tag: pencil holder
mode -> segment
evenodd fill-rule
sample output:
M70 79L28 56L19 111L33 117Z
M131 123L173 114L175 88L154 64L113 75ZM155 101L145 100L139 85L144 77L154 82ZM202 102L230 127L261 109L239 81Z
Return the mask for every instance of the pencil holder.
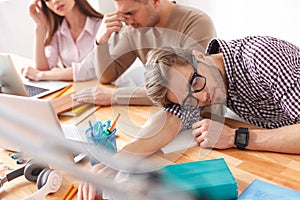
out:
M114 130L109 130L112 121L108 120L107 121L103 123L100 121L96 121L94 125L90 123L90 126L85 132L89 147L92 152L90 154L90 159L91 165L92 165L101 162L97 160L93 154L97 154L114 153L117 151L116 140L116 128L112 129Z

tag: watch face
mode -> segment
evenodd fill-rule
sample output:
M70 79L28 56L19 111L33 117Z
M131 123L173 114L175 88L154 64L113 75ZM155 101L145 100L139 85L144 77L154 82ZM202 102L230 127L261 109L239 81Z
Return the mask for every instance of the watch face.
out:
M249 136L249 132L247 128L240 127L238 130L236 130L234 143L238 149L242 150L246 150L245 149L248 145Z
M245 133L240 133L236 135L236 143L239 144L246 144L247 142L247 134Z

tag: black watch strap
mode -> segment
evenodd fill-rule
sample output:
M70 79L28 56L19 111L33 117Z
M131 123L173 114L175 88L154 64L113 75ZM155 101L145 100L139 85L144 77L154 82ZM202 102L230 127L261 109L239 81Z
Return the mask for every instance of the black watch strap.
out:
M235 133L234 143L238 149L243 150L245 150L248 145L249 139L249 132L248 128L241 127L237 129Z

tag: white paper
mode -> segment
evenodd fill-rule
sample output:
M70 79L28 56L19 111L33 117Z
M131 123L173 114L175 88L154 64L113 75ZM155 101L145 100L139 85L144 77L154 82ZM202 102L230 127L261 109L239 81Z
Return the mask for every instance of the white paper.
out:
M195 139L195 138L192 134L192 129L188 129L178 133L178 135L169 143L165 146L161 148L161 151L165 154L166 154L177 151L184 150L190 147L197 146L198 144Z

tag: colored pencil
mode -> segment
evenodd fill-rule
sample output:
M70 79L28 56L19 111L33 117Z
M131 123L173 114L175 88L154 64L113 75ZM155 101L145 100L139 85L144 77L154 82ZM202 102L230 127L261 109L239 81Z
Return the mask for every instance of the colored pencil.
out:
M59 97L71 87L72 85L71 84L67 86L58 92L54 94L52 98L58 98Z
M65 200L68 196L74 187L74 184L71 184L64 194L61 198L60 200Z
M116 118L111 126L109 130L110 134L112 132L116 125L116 123L118 120L120 116L120 114L119 112Z

